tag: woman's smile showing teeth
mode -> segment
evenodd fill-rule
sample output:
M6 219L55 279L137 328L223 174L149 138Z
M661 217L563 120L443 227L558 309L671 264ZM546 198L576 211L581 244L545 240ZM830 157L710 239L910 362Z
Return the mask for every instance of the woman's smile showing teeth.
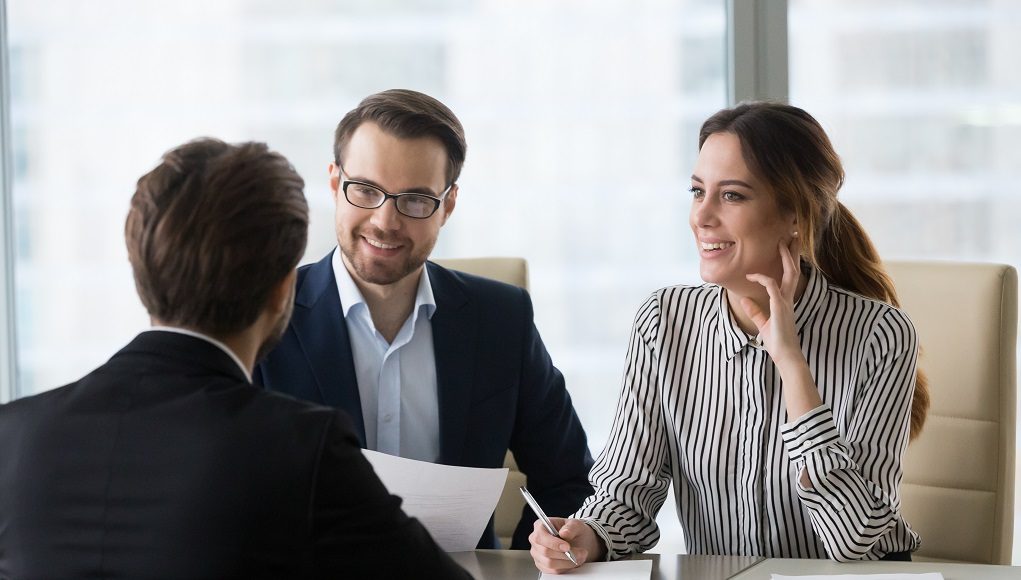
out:
M726 249L734 245L734 242L719 242L715 243L701 242L701 248L706 251L714 251Z

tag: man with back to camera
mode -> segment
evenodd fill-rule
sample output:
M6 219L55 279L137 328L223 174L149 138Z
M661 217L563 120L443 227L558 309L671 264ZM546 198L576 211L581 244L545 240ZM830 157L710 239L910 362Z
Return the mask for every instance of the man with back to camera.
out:
M290 317L297 266L307 241L308 212L301 179L285 158L259 143L232 145L204 138L167 152L158 167L139 179L126 222L126 240L137 291L154 324L94 372L64 387L0 407L0 578L297 578L334 576L470 578L439 549L421 525L401 512L400 500L387 492L361 453L349 418L341 412L252 387L249 375L258 356L278 340Z
M534 496L548 513L572 513L592 491L586 477L592 462L584 433L559 372L553 365L535 327L529 294L517 287L449 270L427 261L441 229L454 210L466 147L462 125L447 107L427 95L407 90L389 90L368 97L342 119L336 130L329 180L334 199L338 248L317 263L299 269L294 317L280 344L256 369L256 382L294 396L343 408L352 416L363 446L389 454L444 464L492 468L502 466L507 449L513 452ZM526 549L535 516L526 507L513 536L512 548ZM498 547L491 524L479 542L481 548Z

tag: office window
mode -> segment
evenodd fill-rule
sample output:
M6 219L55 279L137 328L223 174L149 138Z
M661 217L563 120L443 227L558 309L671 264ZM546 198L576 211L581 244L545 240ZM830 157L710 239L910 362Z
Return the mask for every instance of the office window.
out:
M70 382L97 366L148 324L135 292L123 241L123 222L137 177L155 165L164 150L196 136L265 141L288 157L305 178L313 216L306 262L317 260L336 245L326 167L332 158L332 132L342 114L371 92L394 87L421 89L450 105L466 126L469 149L456 213L441 235L436 257L518 255L529 261L537 324L568 385L596 452L600 451L612 418L633 314L657 286L697 281L696 258L687 224L687 179L696 155L697 129L703 119L725 105L723 3L718 0L543 0L326 1L192 0L156 4L117 0L35 2L8 2L14 126L18 391L22 397ZM676 518L668 507L664 545L675 550Z
M1016 57L1021 53L1021 4L1010 0L876 0L789 0L790 100L817 116L826 128L844 162L848 179L840 197L864 223L884 258L995 261L1021 266L1021 201L1017 191L1021 171L1021 77ZM1015 548L1014 561L1021 559L1021 550Z
M824 123L845 163L848 177L842 196L846 204L862 218L885 258L937 258L998 261L1021 264L1021 230L1015 226L1021 216L1021 204L1013 190L1021 171L1021 154L1015 145L1021 137L1021 103L1018 99L1021 82L1015 60L1021 45L1021 5L1010 1L942 1L904 0L885 2L790 0L790 100L815 114Z

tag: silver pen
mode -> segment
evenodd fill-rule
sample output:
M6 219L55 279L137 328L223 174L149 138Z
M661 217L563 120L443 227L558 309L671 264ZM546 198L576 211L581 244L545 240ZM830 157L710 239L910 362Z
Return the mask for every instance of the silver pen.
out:
M519 489L523 496L526 502L541 521L549 533L558 539L562 539L558 532L554 527L542 509L527 489L522 485ZM574 555L569 550L564 553L575 566L579 565Z

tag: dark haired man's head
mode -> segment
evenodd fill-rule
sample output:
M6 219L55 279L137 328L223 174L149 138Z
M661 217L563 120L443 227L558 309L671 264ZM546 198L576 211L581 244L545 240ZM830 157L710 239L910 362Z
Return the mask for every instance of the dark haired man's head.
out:
M335 226L341 256L348 270L359 284L390 288L402 284L413 285L435 245L440 231L455 208L459 190L457 182L465 157L466 146L463 128L450 109L432 97L414 91L394 89L369 96L341 120L335 132L334 161L329 167L330 185L335 201Z
M449 108L433 97L416 91L404 89L392 89L371 95L362 100L357 107L346 114L336 128L334 143L334 163L344 168L344 157L348 143L359 126L366 122L374 123L385 132L398 138L409 139L431 137L437 140L443 145L447 158L445 187L456 182L466 157L466 143L463 126Z
M230 336L251 327L269 305L279 305L281 319L273 323L281 333L289 318L294 270L306 248L309 210L303 193L304 182L285 158L262 143L229 144L205 137L165 152L160 165L139 179L125 225L126 243L138 294L154 322L191 329L214 336Z

